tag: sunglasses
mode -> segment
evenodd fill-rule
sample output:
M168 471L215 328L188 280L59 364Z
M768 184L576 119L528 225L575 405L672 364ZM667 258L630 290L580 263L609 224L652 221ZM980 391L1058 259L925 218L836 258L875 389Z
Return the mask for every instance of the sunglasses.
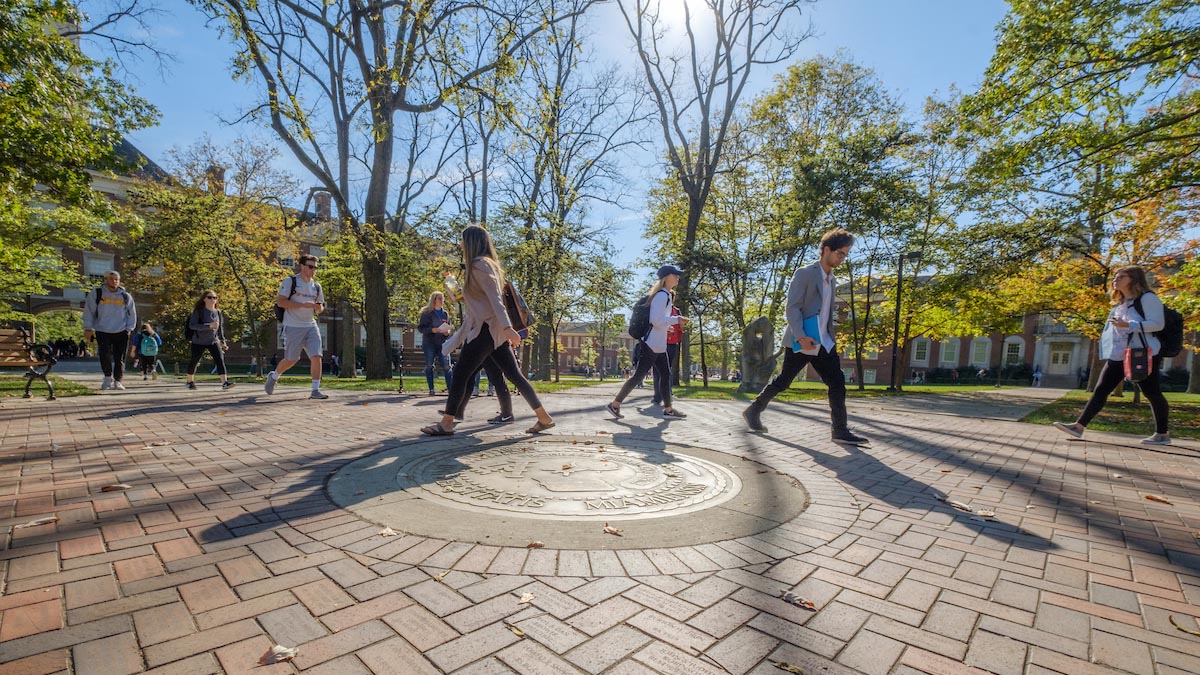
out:
M304 266L310 269L316 270L319 269L319 266L310 264L305 264Z
M205 296L205 299L217 300L219 298L216 296Z

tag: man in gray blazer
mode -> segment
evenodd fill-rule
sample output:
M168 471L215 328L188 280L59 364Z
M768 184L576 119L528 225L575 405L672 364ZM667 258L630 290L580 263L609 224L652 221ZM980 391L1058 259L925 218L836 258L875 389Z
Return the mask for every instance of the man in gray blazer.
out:
M788 290L786 312L787 325L783 337L785 355L781 373L765 387L742 415L752 431L765 432L766 428L760 420L760 414L777 394L787 389L793 380L805 366L811 364L828 388L828 397L831 410L833 442L862 445L869 441L849 431L845 401L846 389L835 340L834 318L836 283L831 272L846 260L854 242L854 236L844 229L836 228L825 233L820 242L818 262L796 271ZM807 335L804 329L806 318L810 329ZM800 350L793 350L793 342L799 343Z

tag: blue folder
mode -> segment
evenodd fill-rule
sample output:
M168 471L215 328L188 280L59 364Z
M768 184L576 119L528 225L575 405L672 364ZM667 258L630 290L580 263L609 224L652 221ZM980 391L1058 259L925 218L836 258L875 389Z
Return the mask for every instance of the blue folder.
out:
M819 327L819 315L814 315L803 319L802 325L802 329L806 337L811 338L817 342L817 350L812 352L806 352L804 353L815 354L819 351L821 342ZM792 347L793 352L799 352L803 351L799 341L793 338Z

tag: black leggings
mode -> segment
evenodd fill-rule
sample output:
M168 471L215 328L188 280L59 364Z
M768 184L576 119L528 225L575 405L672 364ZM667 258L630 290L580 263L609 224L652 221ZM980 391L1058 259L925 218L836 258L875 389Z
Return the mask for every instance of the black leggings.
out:
M484 323L478 336L465 345L453 369L446 411L461 417L465 410L469 398L468 389L473 386L474 374L491 359L507 379L513 383L533 411L543 407L532 386L521 372L510 344L506 342L499 347L495 347L488 325Z
M670 364L667 352L655 353L643 341L636 370L632 376L625 382L615 399L619 403L627 397L634 387L641 383L652 367L654 372L656 391L660 382L664 383L661 392L663 408L672 408L672 394L670 384Z
M226 367L224 361L222 352L218 344L202 345L192 343L190 357L187 369L187 375L194 375L200 359L206 350L211 355L219 374L226 375Z
M1106 360L1103 366L1093 393L1077 420L1078 424L1085 426L1102 410L1109 396L1124 379L1124 361ZM1150 403L1156 426L1156 433L1163 434L1168 433L1168 404L1161 390L1159 378L1163 360L1159 355L1152 358L1152 370L1145 380L1136 383Z
M488 375L490 386L494 389L502 416L512 416L512 398L501 369L496 360L493 352L483 363L482 370ZM459 405L459 409L454 411L455 417L462 418L466 403L471 397L463 396Z

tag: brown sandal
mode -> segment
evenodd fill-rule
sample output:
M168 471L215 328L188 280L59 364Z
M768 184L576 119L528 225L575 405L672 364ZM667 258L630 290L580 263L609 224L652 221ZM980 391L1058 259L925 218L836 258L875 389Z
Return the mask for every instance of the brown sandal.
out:
M526 430L526 433L531 434L536 434L554 427L556 423L552 421L548 424L544 423L539 420L531 427Z
M421 428L421 432L430 436L447 436L454 435L455 431L453 429L447 430L441 427L440 423L434 424Z

